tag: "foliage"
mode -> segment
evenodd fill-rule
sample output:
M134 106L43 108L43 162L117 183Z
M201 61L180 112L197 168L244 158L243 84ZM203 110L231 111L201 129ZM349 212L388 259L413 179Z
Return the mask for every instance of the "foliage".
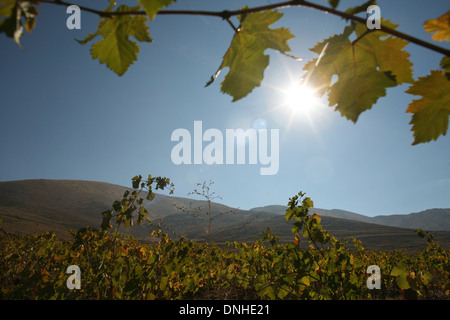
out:
M86 227L72 233L73 239L69 241L60 241L51 233L36 235L8 234L0 229L0 299L266 299L397 299L413 297L423 299L441 299L450 297L450 283L449 252L438 245L430 234L417 229L418 236L427 237L428 247L422 252L409 253L402 251L367 251L357 239L338 240L321 227L319 215L308 213L314 202L301 192L289 200L285 218L296 220L293 226L294 242L281 245L269 229L251 243L229 243L225 246L219 246L212 243L200 243L182 238L176 241L171 239L159 229L152 232L155 243L142 243L116 232L113 236L105 230ZM66 268L71 265L78 265L81 271L81 288L72 290L66 287ZM378 265L382 271L381 290L367 288L367 267L371 265ZM302 229L308 241L308 247L301 248L299 234ZM138 176L132 179L136 188L155 180L144 181ZM124 220L116 220L117 225Z
M280 12L272 10L239 15L238 18L240 25L236 32L219 68L207 85L211 84L215 79L223 68L229 67L229 71L221 85L221 91L232 96L234 102L248 95L255 87L259 86L264 76L264 71L269 64L269 56L263 53L268 49L273 49L283 53L291 51L286 41L294 37L287 28L282 28L272 29L268 27L273 24L283 16Z
M132 185L134 190L130 194L129 190L125 191L122 201L115 201L112 205L112 209L107 210L102 213L103 217L101 228L104 230L112 228L110 221L112 217L115 217L115 221L117 226L116 233L122 223L126 227L130 227L135 223L139 225L146 220L148 212L143 205L144 199L139 197L142 191L146 189L148 193L146 198L150 201L154 199L155 195L153 191L153 184L155 184L155 190L161 189L162 190L168 186L170 190L170 194L172 194L174 190L174 185L171 183L169 178L163 177L153 177L148 174L148 180L144 181L143 182L141 174L132 178Z
M449 66L450 51L446 49L396 30L397 26L389 21L382 21L380 30L366 28L366 19L357 15L365 12L370 5L376 5L376 0L369 0L355 7L339 10L340 0L328 0L329 7L302 0L293 0L250 8L246 6L238 10L209 11L201 10L169 10L176 0L138 0L134 7L118 4L113 0L108 0L109 4L103 11L85 7L80 9L97 14L100 18L97 31L78 41L82 44L86 44L101 36L99 41L92 43L90 54L121 77L137 59L140 46L129 38L133 37L140 42L152 42L147 23L157 15L177 14L214 16L225 20L234 30L233 38L219 68L207 82L207 86L214 82L223 68L229 69L221 84L221 91L231 96L233 101L244 98L262 83L265 69L269 66L269 57L266 53L267 49L272 49L292 58L288 41L295 37L287 27L270 28L273 24L280 21L283 14L279 12L279 8L294 7L304 7L322 11L345 19L348 23L341 34L337 34L320 42L310 50L319 55L304 66L305 76L301 81L314 87L319 95L328 94L328 103L351 121L356 122L361 113L370 109L382 97L386 95L386 89L405 83L411 84L405 93L422 96L419 100L413 100L405 111L412 114L411 122L414 139L413 144L425 143L436 139L447 132L449 115ZM0 32L13 39L19 46L24 27L29 33L35 28L39 2L35 0L0 0ZM404 49L410 42L442 54L441 70L432 70L428 76L416 79L412 77L412 64L409 59L410 55ZM425 32L430 33L430 40L439 42L450 41L450 10L436 18L428 19L423 25ZM42 3L67 6L66 1L49 1ZM240 26L234 26L231 17L237 17ZM332 83L333 76L337 76L337 81Z

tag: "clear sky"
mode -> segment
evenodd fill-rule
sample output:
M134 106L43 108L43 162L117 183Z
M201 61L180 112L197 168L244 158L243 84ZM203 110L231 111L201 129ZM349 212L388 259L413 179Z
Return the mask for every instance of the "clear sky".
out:
M414 97L405 93L408 85L390 88L372 109L363 113L355 125L328 107L312 112L310 118L297 114L294 118L289 108L279 108L286 97L280 92L302 76L304 63L316 56L307 49L333 34L342 32L345 22L337 17L310 9L302 8L282 9L285 15L274 27L287 26L296 37L290 40L291 54L306 59L302 61L293 61L273 51L267 51L271 59L262 85L245 98L237 102L231 102L231 97L220 92L220 83L228 70L224 70L215 83L205 89L205 84L217 69L233 35L231 27L219 18L199 16L158 16L149 23L153 43L140 44L139 58L123 77L118 76L90 56L90 45L83 46L75 41L96 30L98 16L82 12L81 30L67 30L65 7L44 4L40 7L36 30L22 38L23 51L10 39L0 34L0 181L31 179L73 179L102 181L131 187L131 178L138 174L170 177L175 185L175 195L184 197L195 188L196 183L211 179L215 182L213 191L222 196L222 203L243 209L274 204L286 205L290 197L302 190L312 198L316 207L328 209L338 208L370 216L384 214L410 213L430 208L450 208L450 136L442 136L434 142L412 146L413 138L409 123L411 115L404 112ZM193 133L195 120L202 121L203 129L216 128L225 134L226 129L251 128L262 119L266 129L279 129L279 172L274 175L260 175L261 164L221 165L175 165L171 159L171 150L178 143L171 140L172 131L182 127ZM422 25L425 20L438 17L450 8L447 0L437 1L379 0L382 17L400 25L399 30L431 42ZM410 43L406 48L411 54L415 78L427 75L431 69L438 69L442 56ZM276 1L218 1L180 0L173 8L185 9L232 10L247 4L268 4ZM344 9L358 2L342 0L338 9ZM107 1L96 0L95 7L107 7ZM79 1L78 4L92 5L92 1ZM449 49L449 44L439 44Z

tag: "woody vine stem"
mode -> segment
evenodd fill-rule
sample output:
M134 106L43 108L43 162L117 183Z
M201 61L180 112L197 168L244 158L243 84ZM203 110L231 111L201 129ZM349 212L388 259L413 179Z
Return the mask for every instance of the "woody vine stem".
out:
M229 11L230 10L216 11L192 10L160 10L156 15L198 15L218 17L228 22L235 32L239 32L239 29L234 26L230 20L231 17L243 14L273 9L279 9L291 7L306 7L311 8L338 16L344 19L366 24L366 19L337 10L330 7L327 7L307 1L301 0L293 0L261 6ZM439 53L450 56L450 50L444 48L390 28L387 27L381 24L380 30L386 33L397 37ZM78 6L81 10L95 14L101 17L110 17L121 15L145 15L146 11L134 11L108 12L82 6ZM39 0L38 2L66 6L74 5L70 3L61 0Z

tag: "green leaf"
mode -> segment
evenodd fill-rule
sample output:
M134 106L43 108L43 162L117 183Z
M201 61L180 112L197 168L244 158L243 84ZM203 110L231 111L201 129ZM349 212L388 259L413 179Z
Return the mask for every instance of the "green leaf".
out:
M441 68L443 69L448 80L450 80L450 57L448 56L444 56L440 63Z
M120 15L109 18L104 18L100 20L97 33L88 35L84 40L79 41L82 45L94 39L96 36L101 35L103 39L92 45L91 52L93 59L99 59L101 64L106 63L107 67L120 76L124 74L132 63L137 60L137 54L139 51L139 47L135 42L130 40L129 37L132 36L137 40L143 42L151 42L152 40L149 35L145 17L140 15L131 16L127 15ZM135 7L131 8L122 4L117 10L118 12L131 11L137 10L140 7Z
M427 33L430 33L435 32L431 37L433 40L438 41L450 41L450 11L448 11L448 12L435 19L433 19L427 20L424 24L424 28Z
M239 31L235 33L230 46L223 58L222 63L217 71L206 85L210 85L217 77L220 72L223 68L228 67L229 71L221 84L221 91L232 96L234 102L248 95L254 88L259 86L264 76L264 71L267 67L269 63L269 56L264 54L265 50L269 49L273 49L283 53L291 50L286 41L294 37L287 28L283 28L272 29L268 27L279 20L283 14L274 10L256 12L237 17L241 23Z
M155 193L151 192L149 192L147 198L147 200L152 201L155 197Z
M168 277L164 276L162 278L161 276L160 286L160 290L163 291L166 289L168 282Z
M428 271L425 270L422 274L421 276L422 280L425 285L429 285L427 284L433 279L433 275Z
M361 5L347 9L346 12L348 14L355 15L362 12L366 12L367 8L371 5L375 5L377 4L375 0L370 0Z
M338 5L340 0L328 0L328 1L332 8L336 8Z
M158 11L165 7L167 7L176 2L176 0L138 0L140 4L144 9L145 10L147 15L150 20L154 18Z
M406 276L408 272L408 267L400 263L393 267L390 274L392 276Z
M355 30L357 37L362 37L356 44L356 48L364 50L371 55L379 70L383 72L390 72L395 78L397 84L408 83L413 83L414 81L412 74L412 64L409 59L410 55L407 51L403 50L408 44L408 42L399 38L390 36L386 33L380 31L367 33L367 27L361 24L357 24ZM396 29L398 26L387 20L382 20L383 25L392 29Z
M5 33L8 37L13 38L16 27L16 15L17 5L15 0L0 0L0 33Z
M409 289L410 285L407 278L409 272L408 271L408 267L400 263L393 268L390 274L391 276L395 276L396 278L396 282L401 289Z
M396 278L396 282L400 288L405 290L410 288L410 284L409 283L406 275L401 275Z
M276 299L276 293L274 287L270 286L269 286L265 288L262 293L263 293L263 295L267 296L269 299L274 300Z
M300 222L296 222L296 224L295 222L291 228L292 234L293 232L296 236L297 235L299 231L302 227L302 224Z
M110 220L112 216L112 214L111 210L107 210L107 211L102 212L103 218L101 226L102 229L105 230L113 227L112 226L110 223Z
M286 211L285 216L285 218L288 222L291 219L295 211L295 208L288 208Z
M38 11L31 1L23 1L18 3L14 0L0 0L0 33L5 33L9 37L13 38L14 41L22 48L20 41L23 34L24 25L29 34L34 28L36 24L36 16L38 15ZM26 18L25 19L25 23L22 22L22 17Z
M305 197L302 201L302 205L305 210L310 210L308 209L314 206L313 202L309 197Z
M412 125L411 131L413 131L414 139L413 145L430 141L435 140L441 135L446 135L449 120L450 110L450 81L445 75L443 71L437 70L432 70L429 76L419 78L406 92L410 94L422 96L422 98L417 100L413 100L409 105L406 112L413 114L410 124Z
M305 79L306 84L314 88L319 96L328 93L328 101L330 106L334 106L343 116L356 123L361 112L371 109L378 99L386 94L386 88L393 87L404 82L413 82L412 71L408 53L402 49L408 42L390 37L381 39L387 35L381 31L373 32L367 32L367 28L361 24L354 25L347 26L342 34L332 36L317 45L310 50L316 53L320 56L306 64L304 69L307 73ZM356 32L357 39L353 42L348 38ZM337 81L332 85L332 77L337 75ZM396 27L386 20L385 25Z
M137 176L136 176L132 178L132 187L135 189L139 188L139 185L141 181L142 177L141 175Z

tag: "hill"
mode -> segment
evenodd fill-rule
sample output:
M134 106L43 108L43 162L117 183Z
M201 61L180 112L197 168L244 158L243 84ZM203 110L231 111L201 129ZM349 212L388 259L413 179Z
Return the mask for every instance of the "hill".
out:
M395 227L415 229L422 229L430 231L450 231L450 209L430 209L414 213L406 214L381 215L373 217L366 216L352 212L338 209L327 210L329 209L311 208L309 212L315 212L322 216L334 217L339 218L370 223L385 225ZM261 211L269 213L284 214L287 207L280 205L268 205L270 206L252 208L251 211Z
M76 230L88 226L99 228L102 218L100 213L110 208L113 201L121 199L123 194L128 188L103 182L66 180L24 180L16 181L0 182L0 217L3 221L1 228L8 232L27 233L39 233L51 231L64 240L70 238L69 230ZM291 230L292 222L285 221L280 206L265 207L248 210L235 209L218 203L212 203L212 240L217 242L228 241L252 241L269 227L283 241L292 241L293 237ZM317 209L313 211L322 216L323 227L338 237L357 237L367 248L378 249L404 248L413 249L422 247L426 244L410 229L377 224L368 222L371 218L343 210L334 210ZM152 202L143 202L150 212L149 218L153 221L153 225L160 222L164 228L173 238L181 235L200 240L207 239L204 227L208 224L197 217L205 217L207 202L199 200L157 194ZM121 228L122 232L131 234L141 240L149 240L150 226L140 226L131 228ZM434 232L436 238L444 247L450 247L450 231ZM186 210L198 215L189 214ZM187 209L182 212L181 207ZM445 213L442 218L447 219ZM272 209L278 209L277 213Z

